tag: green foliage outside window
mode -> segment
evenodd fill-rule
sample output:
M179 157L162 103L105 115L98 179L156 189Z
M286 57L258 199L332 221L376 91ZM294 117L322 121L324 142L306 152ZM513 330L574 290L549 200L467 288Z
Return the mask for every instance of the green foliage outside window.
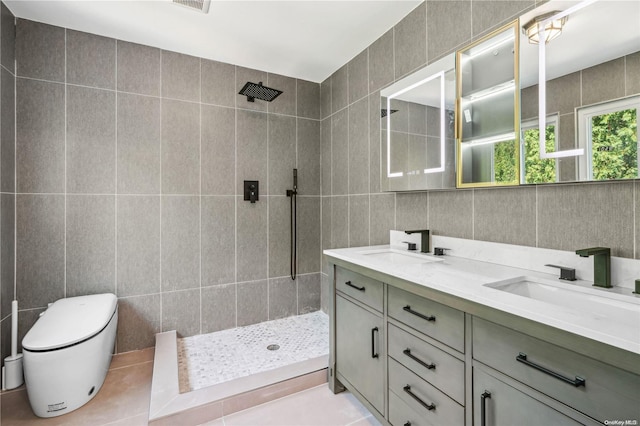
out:
M518 180L516 174L516 161L518 161L517 155L516 144L514 140L497 143L494 146L494 180L498 183L516 183Z
M592 117L592 154L593 180L626 179L638 177L638 149L637 110L634 108Z
M534 128L524 131L525 147L525 183L531 183L529 184L556 182L556 168L554 159L541 159L539 151L539 128ZM545 130L546 146L546 153L555 151L555 125L548 125Z

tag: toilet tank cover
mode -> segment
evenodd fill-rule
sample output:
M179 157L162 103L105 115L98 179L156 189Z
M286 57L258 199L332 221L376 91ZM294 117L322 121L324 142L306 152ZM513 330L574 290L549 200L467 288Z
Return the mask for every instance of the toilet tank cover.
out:
M109 323L117 307L117 298L113 293L73 297L58 300L48 307L25 336L22 343L24 349L34 351L42 351L61 348L86 340L99 332Z

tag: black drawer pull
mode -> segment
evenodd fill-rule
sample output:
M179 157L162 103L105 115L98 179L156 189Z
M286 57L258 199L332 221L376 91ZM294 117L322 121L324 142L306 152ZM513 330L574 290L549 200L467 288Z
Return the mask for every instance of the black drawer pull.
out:
M435 369L436 365L433 363L429 364L412 354L410 349L408 348L404 350L403 349L403 354L407 356L424 367L431 370L431 369Z
M411 422L409 421L408 421L402 426L411 426Z
M485 390L481 395L480 397L481 401L481 426L486 426L486 400L487 398L491 398L491 394L489 391Z
M425 408L430 411L435 409L436 408L435 404L428 404L423 401L416 395L412 392L411 391L411 385L407 385L403 387L404 392L408 394Z
M427 316L411 309L412 308L408 305L403 307L403 310L414 315L419 317L427 321L428 321L432 322L436 320L436 317L432 315L431 316Z
M377 358L380 356L379 355L375 349L375 333L378 332L378 327L374 327L371 331L371 353L372 353L371 357L373 358Z
M352 284L351 281L346 281L345 284L346 285L355 289L363 292L365 291L365 287L359 287L355 285Z
M578 376L575 376L575 379L571 379L537 364L532 362L527 359L527 355L524 353L520 353L516 358L517 361L529 366L535 369L545 373L560 380L572 385L576 387L585 386L586 380Z

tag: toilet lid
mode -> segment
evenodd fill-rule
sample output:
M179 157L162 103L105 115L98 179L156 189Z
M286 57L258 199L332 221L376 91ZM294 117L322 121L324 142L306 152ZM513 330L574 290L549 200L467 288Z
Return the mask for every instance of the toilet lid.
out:
M99 332L108 324L117 307L117 297L112 294L99 294L61 299L53 303L40 317L23 339L22 344L24 349L34 351L42 351L61 348L86 340Z

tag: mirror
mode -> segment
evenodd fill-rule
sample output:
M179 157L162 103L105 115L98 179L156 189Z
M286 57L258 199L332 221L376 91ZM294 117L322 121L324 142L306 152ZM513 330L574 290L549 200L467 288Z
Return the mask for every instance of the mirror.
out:
M638 178L638 142L637 113L640 108L640 1L613 0L561 1L553 0L520 17L520 22L523 28L537 17L547 16L541 26L566 18L560 34L548 43L532 44L524 33L521 37L520 46L522 168L520 181L524 184Z
M519 32L518 21L514 22L477 41L457 52L457 74L458 111L457 118L458 161L457 187L472 187L506 185L517 185L519 181L519 121L518 46Z
M405 191L455 188L455 148L454 125L455 85L455 55L452 54L433 63L381 90L381 191Z

